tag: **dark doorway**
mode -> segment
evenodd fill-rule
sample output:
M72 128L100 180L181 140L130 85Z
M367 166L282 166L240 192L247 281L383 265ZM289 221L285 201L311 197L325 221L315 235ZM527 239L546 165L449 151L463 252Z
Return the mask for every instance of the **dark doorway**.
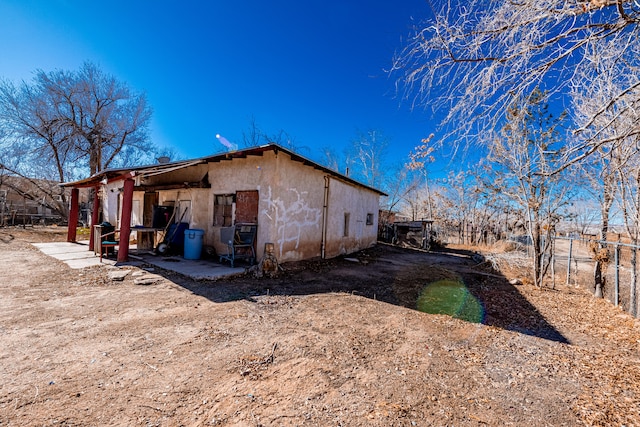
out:
M154 206L158 205L159 196L157 192L147 192L144 194L143 207L143 217L142 219L144 227L153 227L153 222ZM155 233L138 233L138 248L153 249L155 246L154 237Z

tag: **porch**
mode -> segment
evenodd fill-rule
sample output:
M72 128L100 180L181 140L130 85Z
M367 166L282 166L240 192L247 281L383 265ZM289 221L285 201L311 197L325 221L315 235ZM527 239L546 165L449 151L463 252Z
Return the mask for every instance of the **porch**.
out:
M144 251L136 255L136 245L131 246L132 251L129 255L129 260L125 262L117 261L111 258L104 257L101 264L99 256L89 249L89 241L82 241L78 243L64 242L36 243L33 245L46 255L64 262L71 268L76 269L98 266L137 266L148 265L185 276L197 280L217 280L227 277L243 274L249 264L233 267L227 264L222 264L211 259L188 260L178 255L164 256L151 254Z

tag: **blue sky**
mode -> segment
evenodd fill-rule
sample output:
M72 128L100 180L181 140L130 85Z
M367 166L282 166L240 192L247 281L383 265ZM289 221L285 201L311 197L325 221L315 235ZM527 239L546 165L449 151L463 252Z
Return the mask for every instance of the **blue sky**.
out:
M263 131L273 134L282 129L294 138L303 155L320 160L322 147L330 146L339 152L361 131L372 129L381 130L390 141L389 163L404 162L409 151L434 130L435 126L429 112L422 110L411 111L409 104L401 102L395 92L395 78L387 75L394 53L402 48L402 40L408 36L412 25L429 17L425 0L367 1L220 0L216 1L120 1L98 2L82 0L0 0L0 76L16 82L31 79L35 70L78 69L84 61L91 61L137 91L145 91L154 112L150 130L153 143L174 148L184 158L202 157L224 149L214 137L218 134L239 145L253 118Z

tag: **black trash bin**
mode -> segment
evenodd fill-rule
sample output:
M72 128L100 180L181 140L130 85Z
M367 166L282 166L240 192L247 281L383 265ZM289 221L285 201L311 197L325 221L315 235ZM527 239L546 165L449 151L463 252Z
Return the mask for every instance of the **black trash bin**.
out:
M153 207L153 211L152 228L165 228L169 222L173 213L173 206L161 206L157 205Z

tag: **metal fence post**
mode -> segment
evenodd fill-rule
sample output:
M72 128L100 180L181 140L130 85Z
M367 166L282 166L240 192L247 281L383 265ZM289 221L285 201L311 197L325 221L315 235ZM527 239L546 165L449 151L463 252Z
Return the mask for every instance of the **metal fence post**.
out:
M573 241L572 237L570 237L569 240L569 249L567 265L567 272L566 283L567 287L570 283L571 269L571 267L572 249Z
M619 304L619 245L615 243L614 247L615 255L614 254L615 262L615 282L614 301L614 305L617 307Z
M632 250L631 259L632 279L630 285L630 305L629 310L632 316L637 317L637 298L636 294L637 278L637 271L636 267L637 259L637 248L633 246Z

